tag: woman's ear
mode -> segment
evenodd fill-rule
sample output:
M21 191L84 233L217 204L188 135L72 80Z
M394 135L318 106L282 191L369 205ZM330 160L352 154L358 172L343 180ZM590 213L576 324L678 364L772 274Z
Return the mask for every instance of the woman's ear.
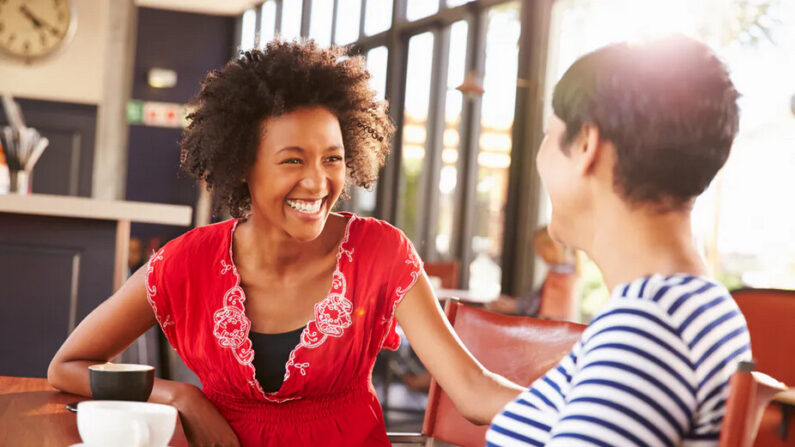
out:
M578 166L578 170L581 175L587 175L592 173L601 153L603 142L601 138L599 129L596 125L589 123L585 123L582 127L580 136L577 141L576 154L578 158L577 162Z

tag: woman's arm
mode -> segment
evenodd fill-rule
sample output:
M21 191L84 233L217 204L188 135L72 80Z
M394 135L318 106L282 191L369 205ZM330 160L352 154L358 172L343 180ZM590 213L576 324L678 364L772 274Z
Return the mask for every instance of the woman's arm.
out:
M66 392L90 397L88 366L106 362L118 355L137 338L156 323L154 313L147 300L145 280L146 265L132 275L119 290L89 314L70 335L55 355L48 368L48 380L52 386ZM211 445L238 446L236 435L224 418L199 389L190 384L161 379L156 379L150 399L151 402L167 404L176 407L180 414L186 436L192 445Z
M525 388L485 369L468 351L454 332L438 302L424 273L398 306L396 316L412 347L428 370L450 397L462 415L474 423L486 424Z

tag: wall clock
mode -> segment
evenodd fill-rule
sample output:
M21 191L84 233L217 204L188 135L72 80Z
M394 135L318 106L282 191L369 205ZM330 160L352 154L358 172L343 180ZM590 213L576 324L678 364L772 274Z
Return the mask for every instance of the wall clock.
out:
M0 0L0 52L30 62L52 54L63 48L68 42L76 30L76 15L72 0Z

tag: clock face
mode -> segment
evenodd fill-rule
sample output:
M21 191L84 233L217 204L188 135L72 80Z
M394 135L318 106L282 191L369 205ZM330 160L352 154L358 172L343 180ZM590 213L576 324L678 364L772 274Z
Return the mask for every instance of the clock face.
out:
M8 54L29 60L49 54L59 48L65 43L73 25L74 19L70 0L0 0L0 49Z

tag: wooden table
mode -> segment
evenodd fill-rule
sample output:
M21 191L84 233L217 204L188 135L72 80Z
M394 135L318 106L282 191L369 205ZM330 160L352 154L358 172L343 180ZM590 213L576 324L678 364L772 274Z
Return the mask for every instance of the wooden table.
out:
M81 442L76 423L76 415L65 408L66 403L89 400L85 397L60 392L51 387L45 379L0 376L0 446L37 447L65 447ZM188 447L181 425L178 421L175 433L169 445L175 447Z

